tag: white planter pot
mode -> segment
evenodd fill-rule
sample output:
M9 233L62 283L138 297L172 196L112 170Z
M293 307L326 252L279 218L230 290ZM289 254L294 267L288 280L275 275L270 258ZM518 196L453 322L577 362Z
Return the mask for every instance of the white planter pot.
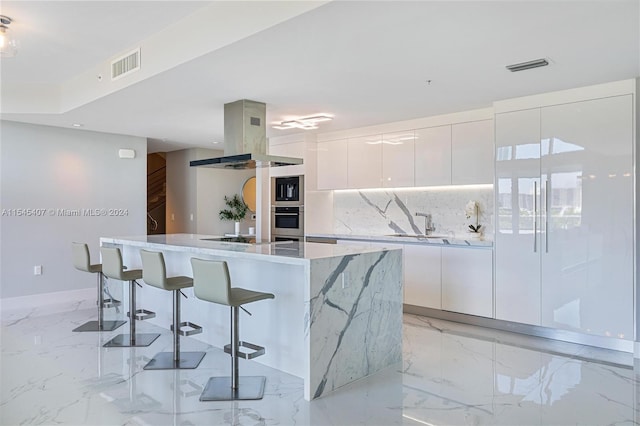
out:
M239 235L240 233L240 222L235 222L234 225L235 225L234 232L235 235Z
M475 241L483 239L482 238L482 233L478 232L467 232L466 237L467 240L471 240Z

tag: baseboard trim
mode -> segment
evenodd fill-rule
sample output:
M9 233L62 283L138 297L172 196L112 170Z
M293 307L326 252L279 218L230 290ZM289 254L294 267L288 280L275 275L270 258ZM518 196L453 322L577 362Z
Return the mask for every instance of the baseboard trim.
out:
M403 311L406 313L436 318L461 323L528 335L596 347L630 353L634 353L634 342L635 344L635 357L639 357L640 342L619 339L602 336L590 335L576 332L518 323L470 315L411 305L403 304Z
M78 307L79 304L87 303L92 304L89 306L95 306L96 300L96 291L95 287L81 289L37 294L25 296L5 298L0 299L0 312L6 313L24 310L31 310L37 308L50 308L57 307L58 311L71 310Z

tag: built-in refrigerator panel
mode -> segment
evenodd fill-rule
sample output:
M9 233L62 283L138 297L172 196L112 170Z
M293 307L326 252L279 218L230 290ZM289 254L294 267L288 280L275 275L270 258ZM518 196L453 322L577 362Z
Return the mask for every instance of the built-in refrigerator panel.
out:
M497 319L535 325L540 325L541 299L540 269L542 237L541 233L540 166L540 109L534 109L497 114L495 119L496 161L496 203L497 209L495 243L496 254L495 258L496 314Z

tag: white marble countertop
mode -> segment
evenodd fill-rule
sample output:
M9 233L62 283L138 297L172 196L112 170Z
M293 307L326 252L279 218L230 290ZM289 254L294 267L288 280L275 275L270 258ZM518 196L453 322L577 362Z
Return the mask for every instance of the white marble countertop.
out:
M248 243L237 243L217 241L208 241L203 239L220 237L213 235L191 234L162 234L158 235L100 237L101 243L125 245L156 250L168 250L229 257L248 258L276 263L297 264L305 264L314 259L338 257L349 255L383 251L381 247L367 246L353 246L285 241L281 242L252 244Z
M480 240L476 239L462 239L459 235L452 239L446 236L420 237L405 236L365 235L337 234L307 234L306 237L319 238L336 239L360 241L383 242L402 244L411 243L426 245L457 246L485 248L493 248L493 241Z

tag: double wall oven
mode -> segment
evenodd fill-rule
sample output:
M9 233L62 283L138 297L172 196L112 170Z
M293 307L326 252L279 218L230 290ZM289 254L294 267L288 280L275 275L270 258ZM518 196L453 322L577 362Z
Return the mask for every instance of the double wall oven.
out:
M304 176L288 176L286 177L272 177L271 217L271 241L304 241Z

